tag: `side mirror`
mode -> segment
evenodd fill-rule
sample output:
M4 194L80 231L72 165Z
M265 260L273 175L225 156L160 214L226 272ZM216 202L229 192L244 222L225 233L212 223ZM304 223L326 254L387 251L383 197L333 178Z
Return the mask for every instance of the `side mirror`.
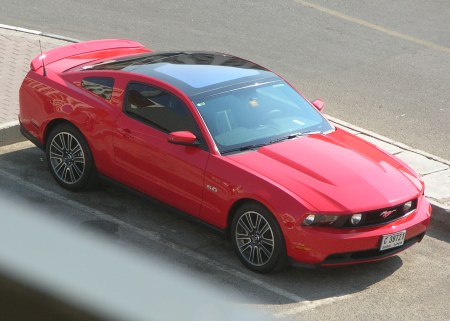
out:
M196 136L191 132L187 131L177 131L179 132L175 132L169 133L168 138L168 142L175 144L182 145L190 146L197 145L198 143Z
M311 102L314 107L320 112L322 112L324 108L324 103L321 99L317 99Z

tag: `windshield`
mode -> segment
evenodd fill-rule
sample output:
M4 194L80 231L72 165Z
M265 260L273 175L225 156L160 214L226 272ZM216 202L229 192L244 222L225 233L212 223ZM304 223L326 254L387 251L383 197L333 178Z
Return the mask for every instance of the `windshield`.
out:
M334 129L326 119L286 82L280 80L264 84L257 84L215 95L204 97L193 101L205 122L220 152L225 153L237 152L262 146L295 137L314 132L326 133Z

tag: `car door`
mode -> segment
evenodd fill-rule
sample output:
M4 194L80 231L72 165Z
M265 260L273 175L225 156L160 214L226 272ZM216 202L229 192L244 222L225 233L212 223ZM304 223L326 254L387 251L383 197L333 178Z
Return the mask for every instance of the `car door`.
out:
M208 149L204 145L199 129L188 107L175 95L156 86L138 82L130 82L127 86L124 98L123 109L116 121L116 132L113 139L114 159L118 169L117 178L123 183L195 216L199 215L203 191L204 174L209 155ZM168 142L168 133L177 131L192 131L198 138L199 146L189 146L179 145Z

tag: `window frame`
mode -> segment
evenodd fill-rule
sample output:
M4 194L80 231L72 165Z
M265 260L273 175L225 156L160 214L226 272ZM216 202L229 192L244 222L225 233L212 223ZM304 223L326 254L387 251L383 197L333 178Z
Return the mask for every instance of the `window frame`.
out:
M193 133L197 138L199 145L195 145L195 146L204 150L209 151L207 144L203 136L199 125L192 112L185 102L176 94L155 84L150 83L136 80L131 80L126 83L122 105L122 113L128 117L140 122L167 135L171 133L177 131L171 131L163 127L155 122L140 115L127 110L128 100L129 95L130 91L130 87L135 84L140 85L146 86L158 90L174 97L180 101L183 105L186 111L191 118L195 127L193 131L188 129L185 130ZM164 108L169 108L165 106Z

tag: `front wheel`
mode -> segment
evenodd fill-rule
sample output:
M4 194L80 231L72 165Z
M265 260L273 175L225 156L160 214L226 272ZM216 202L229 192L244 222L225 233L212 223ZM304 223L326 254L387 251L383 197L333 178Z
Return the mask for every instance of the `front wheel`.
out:
M232 222L232 240L237 254L242 263L251 270L260 273L267 273L284 266L286 255L285 245L281 231L277 222L271 213L264 207L256 203L248 203L239 208Z
M46 155L49 168L53 176L58 183L65 188L70 190L77 191L85 189L93 184L96 176L95 168L92 156L88 145L82 134L73 126L67 123L63 123L55 127L49 135L46 144Z

